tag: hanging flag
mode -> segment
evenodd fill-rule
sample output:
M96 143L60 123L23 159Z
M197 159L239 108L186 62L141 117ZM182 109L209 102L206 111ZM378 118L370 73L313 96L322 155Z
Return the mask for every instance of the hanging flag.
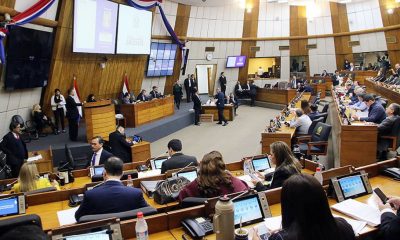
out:
M80 98L79 89L78 91L78 86L76 78L76 76L74 76L73 79L73 85L74 95L73 97L76 103L81 103ZM82 107L80 106L78 106L78 110L80 115L81 118L82 116Z
M123 85L122 90L123 95L125 95L125 94L130 92L129 88L128 77L126 72L124 75L123 81Z

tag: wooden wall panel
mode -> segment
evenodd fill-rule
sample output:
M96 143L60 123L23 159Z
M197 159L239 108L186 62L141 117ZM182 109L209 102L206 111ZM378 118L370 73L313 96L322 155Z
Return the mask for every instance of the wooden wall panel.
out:
M394 0L379 0L380 8L382 19L383 25L384 27L389 26L400 24L400 4L395 2ZM395 63L399 63L400 61L400 30L392 30L390 31L385 31L385 37L395 37L397 41L395 42L397 43L387 43L388 52L389 56L389 59L392 64L393 68ZM392 9L394 10L393 14L388 14L387 9Z
M175 24L174 30L178 37L179 36L186 36L188 28L191 6L188 5L178 4L177 14ZM178 50L172 76L167 76L164 91L165 94L172 94L172 87L175 81L178 79L181 72L181 66L183 59L182 52Z
M244 15L242 38L251 37L257 37L258 28L259 8L259 0L247 0L245 4L252 6L252 11L248 12L244 9ZM250 46L256 46L257 41L242 41L241 50L241 55L245 55L248 59L244 67L239 68L238 80L243 83L247 81L249 62L249 58L253 58L256 56L256 52L250 51Z
M307 35L307 28L306 7L304 6L290 6L290 36L302 36ZM308 43L308 39L302 39L300 40L290 40L290 56L307 56L309 51L305 48Z

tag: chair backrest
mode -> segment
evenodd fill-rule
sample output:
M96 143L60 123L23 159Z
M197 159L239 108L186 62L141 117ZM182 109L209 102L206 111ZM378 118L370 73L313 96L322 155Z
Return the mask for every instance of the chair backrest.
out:
M321 112L322 113L326 113L327 112L329 108L329 104L328 104L324 105L324 106Z
M400 145L400 116L397 116L397 118L394 123L391 133L392 136L397 136L397 144L396 148L398 148Z
M149 206L147 207L140 208L133 210L116 213L102 214L100 214L86 215L79 218L78 223L94 221L110 218L118 218L122 220L131 219L136 218L138 212L142 212L144 216L150 216L148 215L158 214L157 209Z
M46 187L48 188L43 188L30 191L25 193L25 195L30 195L40 193L55 191L58 190L54 187Z
M314 119L311 124L308 131L308 135L312 135L313 131L317 124L317 123L321 122L322 123L324 119L323 117L318 117Z
M322 117L323 119L323 121L325 124L328 114L327 112L323 112L325 113L321 113L316 116L316 118L318 118Z
M324 123L319 122L315 127L312 133L311 140L311 142L326 141L328 141L329 136L331 132L332 126Z
M42 229L42 226L41 219L38 215L34 214L29 214L31 215L23 215L12 218L6 219L0 221L0 233L3 233L16 227L27 225L35 225Z

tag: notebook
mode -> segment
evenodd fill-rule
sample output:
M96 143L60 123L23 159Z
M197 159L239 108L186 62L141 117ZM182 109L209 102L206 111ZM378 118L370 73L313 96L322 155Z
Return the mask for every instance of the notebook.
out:
M369 225L373 227L377 226L380 224L381 214L379 210L373 207L363 203L357 201L352 199L349 199L331 206L332 208L333 209L346 215L354 218L361 221L364 221Z

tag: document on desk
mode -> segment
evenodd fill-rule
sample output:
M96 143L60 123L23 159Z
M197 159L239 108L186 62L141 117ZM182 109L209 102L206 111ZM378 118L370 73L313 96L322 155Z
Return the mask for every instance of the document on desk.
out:
M154 170L150 170L142 172L139 172L138 174L138 178L152 177L153 176L159 175L161 174L161 170L160 169L156 169Z
M282 227L282 216L275 216L277 217L272 217L266 218L264 219L264 223L270 232L271 231L276 231L281 229Z
M368 117L368 111L363 112L359 111L358 112L357 110L356 115L361 118Z
M363 221L356 220L341 216L340 216L333 214L334 217L339 217L344 219L348 223L351 225L356 236L358 236L362 230L367 224L367 222Z
M62 210L57 212L58 219L60 226L68 225L76 223L75 214L75 213L79 207L80 206L73 208L65 210Z
M27 162L31 162L41 160L43 158L41 154L34 156L28 158L27 161Z
M245 182L247 182L245 183L249 186L247 187L254 188L255 186L252 182L252 178L248 175L241 175L243 176L238 176L239 179Z
M361 221L364 221L369 225L374 227L379 225L381 216L380 211L377 209L364 203L362 203L352 199L349 199L331 206L332 208L333 209L342 213L349 216Z

